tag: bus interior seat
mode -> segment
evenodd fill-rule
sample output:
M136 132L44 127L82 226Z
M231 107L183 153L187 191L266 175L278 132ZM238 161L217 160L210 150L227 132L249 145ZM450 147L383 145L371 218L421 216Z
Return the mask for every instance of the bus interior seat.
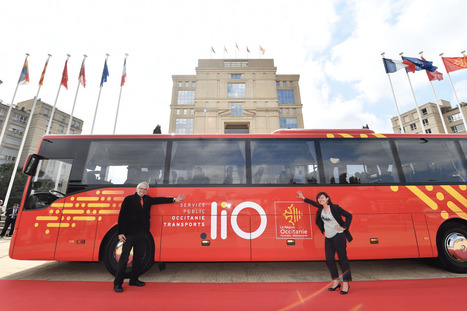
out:
M191 180L193 184L209 184L210 182L209 178L204 175L204 172L202 168L198 166L194 168L193 172L193 176L192 180Z
M259 166L253 176L253 183L256 184L260 184L261 182L262 177L264 172L264 169L261 165L260 168Z
M98 183L97 180L96 176L94 171L89 171L86 173L86 177L84 183L87 184L94 184Z

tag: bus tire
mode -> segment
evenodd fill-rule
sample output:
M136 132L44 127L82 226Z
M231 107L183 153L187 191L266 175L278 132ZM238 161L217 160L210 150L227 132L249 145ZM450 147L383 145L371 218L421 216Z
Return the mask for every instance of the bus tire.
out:
M457 273L467 273L467 226L465 223L455 222L449 222L442 226L439 231L437 237L438 260L445 269Z
M108 239L104 251L104 262L107 269L111 274L115 276L117 268L118 263L118 259L121 253L123 243L119 241L118 236L117 230L113 230ZM141 261L141 275L147 271L151 268L154 263L154 259L155 249L154 241L152 235L148 232L145 237L145 249L143 257ZM125 273L125 278L130 278L133 251L131 251L129 259Z

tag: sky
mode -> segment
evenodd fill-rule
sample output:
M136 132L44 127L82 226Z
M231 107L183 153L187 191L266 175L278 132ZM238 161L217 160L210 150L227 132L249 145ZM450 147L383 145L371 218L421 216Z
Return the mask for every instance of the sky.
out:
M467 47L464 3L459 0L391 0L292 0L288 1L266 0L200 0L196 1L112 0L23 0L19 1L3 1L0 13L0 81L0 99L5 103L11 103L26 53L30 54L29 58L30 84L18 86L14 104L34 98L38 91L38 84L48 54L52 54L38 98L45 102L63 111L70 113L76 96L74 116L84 120L83 134L90 134L100 91L100 97L93 134L112 134L121 90L116 134L150 134L159 123L163 133L168 133L172 86L172 75L194 75L199 59L222 58L273 58L278 74L298 74L305 128L339 129L369 127L378 133L393 133L390 118L398 116L388 77L384 70L381 53L391 59L400 59L399 53L418 58L420 52L444 74L445 80L432 82L438 99L449 100L454 108L458 104L439 54L449 57L459 57ZM390 75L400 113L415 108L415 99L419 106L435 100L432 88L424 71L409 74L414 96L404 69ZM467 69L450 73L459 101L467 101ZM77 94L79 72L84 54L88 56L85 63L86 87L80 87ZM59 86L67 54L71 55L68 64L68 89ZM100 81L107 53L109 76L101 90ZM120 89L123 62L127 52L126 84ZM265 55L260 54L259 45L265 49ZM246 53L247 45L251 53Z

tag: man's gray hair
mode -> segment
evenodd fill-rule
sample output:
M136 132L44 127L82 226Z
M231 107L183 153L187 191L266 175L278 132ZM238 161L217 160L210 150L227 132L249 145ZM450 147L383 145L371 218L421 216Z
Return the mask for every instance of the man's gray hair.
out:
M148 182L144 181L142 182L141 182L137 185L136 189L138 189L140 186L145 185L147 189L149 189L149 185Z

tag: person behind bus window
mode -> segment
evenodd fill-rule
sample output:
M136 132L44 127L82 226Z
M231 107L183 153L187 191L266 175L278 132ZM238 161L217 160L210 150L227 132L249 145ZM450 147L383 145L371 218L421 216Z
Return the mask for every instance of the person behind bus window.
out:
M298 197L306 202L318 208L316 216L316 224L320 230L325 236L325 250L326 262L333 281L332 286L327 289L330 291L334 291L341 286L339 282L339 275L335 260L335 254L337 253L342 271L343 279L341 294L347 294L350 288L351 274L349 262L347 257L346 244L353 239L349 231L352 218L352 214L348 212L336 204L332 204L330 196L324 192L319 192L316 197L316 202L312 200L305 198L301 191L297 191ZM345 221L341 218L344 217Z
M136 188L136 193L125 198L122 204L118 219L118 239L124 243L121 255L118 264L115 276L114 287L114 292L123 292L122 286L129 256L131 250L133 247L133 261L131 274L129 282L129 286L136 286L140 287L146 284L139 280L140 268L141 260L144 255L145 245L145 236L149 233L150 225L150 214L151 206L157 204L164 204L177 202L181 202L185 199L185 195L180 195L176 198L162 197L150 197L146 194L149 188L148 182L140 182Z

